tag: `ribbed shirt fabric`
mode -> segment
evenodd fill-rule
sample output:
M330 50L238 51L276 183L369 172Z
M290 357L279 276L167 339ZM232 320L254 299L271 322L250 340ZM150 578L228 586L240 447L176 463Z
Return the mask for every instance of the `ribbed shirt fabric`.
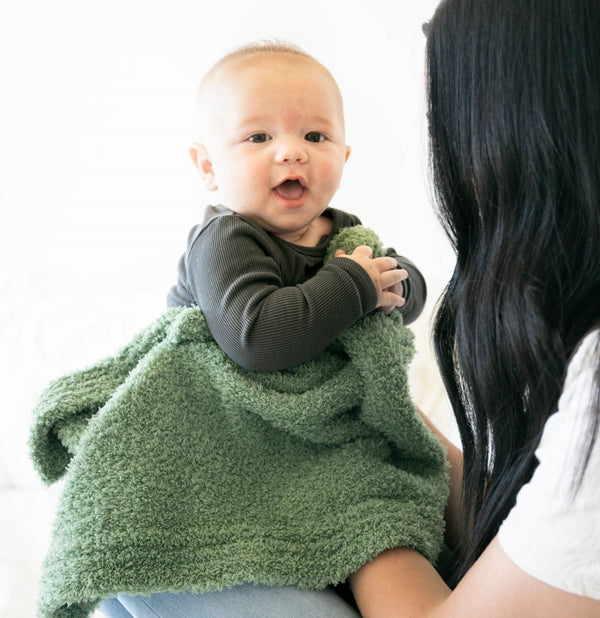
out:
M247 369L264 371L285 369L315 356L360 318L374 310L376 305L376 290L367 272L354 261L343 258L334 258L324 266L323 260L330 240L341 228L361 225L357 216L329 207L324 214L332 219L332 232L315 247L304 247L287 242L268 232L251 219L237 214L222 206L207 207L203 223L193 228L189 234L187 250L179 262L177 283L168 294L167 303L169 307L198 305L203 312L212 335L219 345L236 363ZM401 309L406 324L412 322L422 311L426 296L425 282L420 272L410 260L390 252L409 273L404 292L406 303Z

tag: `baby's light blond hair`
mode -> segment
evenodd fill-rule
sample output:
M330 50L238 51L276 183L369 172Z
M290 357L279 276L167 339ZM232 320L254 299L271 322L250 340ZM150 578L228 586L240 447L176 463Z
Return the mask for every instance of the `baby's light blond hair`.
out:
M299 56L313 61L319 64L317 60L298 46L292 43L275 39L264 39L247 43L236 48L215 62L205 75L200 84L198 90L198 96L202 93L204 87L213 75L222 67L231 61L242 57L260 54L286 54Z
M341 92L337 83L330 71L319 61L300 47L290 42L277 39L262 39L244 44L234 49L215 62L203 77L197 90L196 99L197 112L202 116L202 100L207 91L208 86L211 81L219 72L219 70L231 62L241 58L257 55L266 55L270 54L295 56L313 62L325 72L329 75L338 92L341 101L342 99Z

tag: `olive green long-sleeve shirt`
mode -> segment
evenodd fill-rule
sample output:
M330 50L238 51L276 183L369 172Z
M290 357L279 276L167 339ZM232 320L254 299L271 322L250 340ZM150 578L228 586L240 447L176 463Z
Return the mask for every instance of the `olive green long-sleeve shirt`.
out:
M212 335L223 350L237 363L247 369L263 371L285 369L315 356L360 318L375 309L377 299L375 287L366 271L354 261L337 257L324 265L323 260L330 240L340 229L361 224L358 217L330 207L324 214L332 219L332 232L315 247L303 247L285 241L266 231L256 223L221 206L207 208L204 222L191 230L186 251L179 263L178 281L168 294L168 306L198 306L202 309ZM400 310L406 323L413 321L422 311L426 295L425 280L411 261L391 253L409 273L409 279L403 283L406 303Z

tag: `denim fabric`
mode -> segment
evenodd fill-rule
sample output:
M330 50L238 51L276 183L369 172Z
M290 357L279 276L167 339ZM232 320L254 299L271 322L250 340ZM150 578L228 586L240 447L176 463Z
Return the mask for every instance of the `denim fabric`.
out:
M187 592L177 593L156 593L149 596L133 596L121 594L117 597L104 602L99 609L108 618L193 618L198 617L217 618L356 618L360 615L330 588L320 591L306 591L291 587L272 588L265 586L248 584L220 591L197 594Z

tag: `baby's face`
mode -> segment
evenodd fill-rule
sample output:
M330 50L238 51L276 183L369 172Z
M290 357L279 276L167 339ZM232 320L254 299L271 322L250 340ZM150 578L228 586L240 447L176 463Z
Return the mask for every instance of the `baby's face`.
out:
M263 227L281 238L294 242L326 208L338 188L350 148L346 146L341 95L329 73L315 61L299 56L269 53L238 58L222 66L210 82L202 104L205 120L202 139L206 155L204 174L210 188L219 188L223 205L255 220Z

